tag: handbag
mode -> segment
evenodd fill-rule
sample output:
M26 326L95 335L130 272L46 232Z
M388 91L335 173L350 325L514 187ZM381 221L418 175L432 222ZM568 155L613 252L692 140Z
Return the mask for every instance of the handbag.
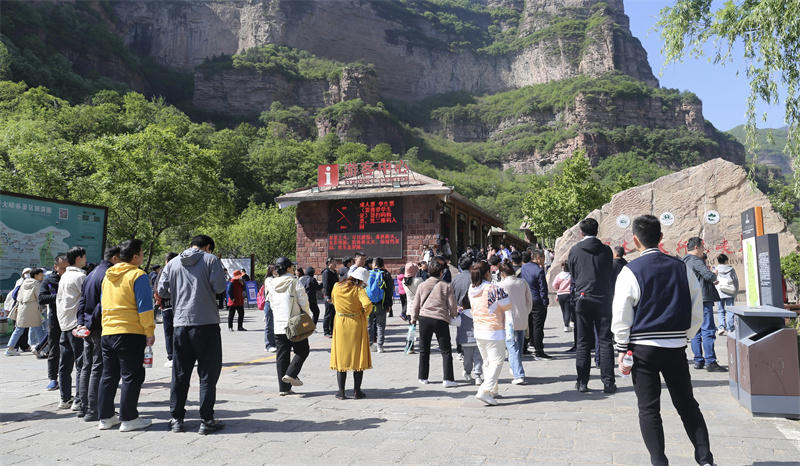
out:
M314 333L315 325L311 317L306 312L302 311L296 301L294 292L290 293L291 305L290 315L286 329L286 338L293 342L298 342L307 339L310 335ZM297 311L295 314L295 307Z

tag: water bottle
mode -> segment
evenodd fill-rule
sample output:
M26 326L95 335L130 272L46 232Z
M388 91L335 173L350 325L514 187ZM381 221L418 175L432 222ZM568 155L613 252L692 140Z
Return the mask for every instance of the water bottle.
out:
M145 368L152 368L153 358L153 354L152 347L150 346L146 346L144 353L143 366Z
M631 372L632 367L634 363L633 352L629 350L625 355L622 360L622 367L621 369L623 377L629 377Z

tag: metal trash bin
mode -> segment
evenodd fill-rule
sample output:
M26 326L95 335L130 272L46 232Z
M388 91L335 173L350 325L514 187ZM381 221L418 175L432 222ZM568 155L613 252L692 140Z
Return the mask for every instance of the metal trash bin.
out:
M796 330L785 327L784 319L797 316L793 312L770 306L753 307L743 306L734 306L726 309L735 313L733 335L728 335L728 350L730 385L731 393L740 403L755 415L768 415L800 418L800 360L798 356L798 336Z

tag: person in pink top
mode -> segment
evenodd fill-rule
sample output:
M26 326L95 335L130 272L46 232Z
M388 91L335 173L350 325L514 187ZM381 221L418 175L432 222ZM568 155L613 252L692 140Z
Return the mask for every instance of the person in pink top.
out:
M396 276L397 286L397 290L399 297L401 305L401 313L400 317L404 320L408 319L407 318L407 298L405 289L403 285L404 273L404 269L400 269Z
M484 381L479 388L476 397L488 405L497 405L496 397L499 391L498 382L506 352L506 338L514 339L513 324L513 318L511 314L511 302L506 292L499 286L492 282L490 267L486 261L480 261L472 265L470 271L472 284L468 293L472 313L474 321L474 334L483 362Z
M556 277L552 284L557 294L557 300L561 308L564 325L564 332L567 333L573 331L573 346L566 352L574 352L576 348L576 344L577 338L574 325L574 307L572 302L571 289L572 279L567 261L563 261L561 264L562 271Z

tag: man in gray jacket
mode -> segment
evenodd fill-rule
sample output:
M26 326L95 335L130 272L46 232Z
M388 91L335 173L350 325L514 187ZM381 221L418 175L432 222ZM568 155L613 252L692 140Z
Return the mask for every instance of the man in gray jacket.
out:
M219 322L219 313L216 303L216 295L225 290L226 277L220 260L212 254L215 245L213 239L205 235L198 235L192 239L190 248L168 262L161 274L158 285L158 293L162 298L171 299L173 307L173 367L170 402L171 415L170 428L172 432L184 432L185 407L193 368L197 361L200 384L200 411L201 421L199 433L205 435L221 429L223 424L214 418L214 407L216 396L216 385L221 372L222 350Z
M716 327L713 314L714 302L719 300L719 296L715 286L718 282L716 274L710 271L703 259L704 253L704 241L698 237L691 237L687 243L688 254L682 259L694 273L702 288L703 310L703 321L700 329L692 339L691 344L694 355L694 369L705 369L710 372L724 372L728 370L718 365L714 347L716 335Z

